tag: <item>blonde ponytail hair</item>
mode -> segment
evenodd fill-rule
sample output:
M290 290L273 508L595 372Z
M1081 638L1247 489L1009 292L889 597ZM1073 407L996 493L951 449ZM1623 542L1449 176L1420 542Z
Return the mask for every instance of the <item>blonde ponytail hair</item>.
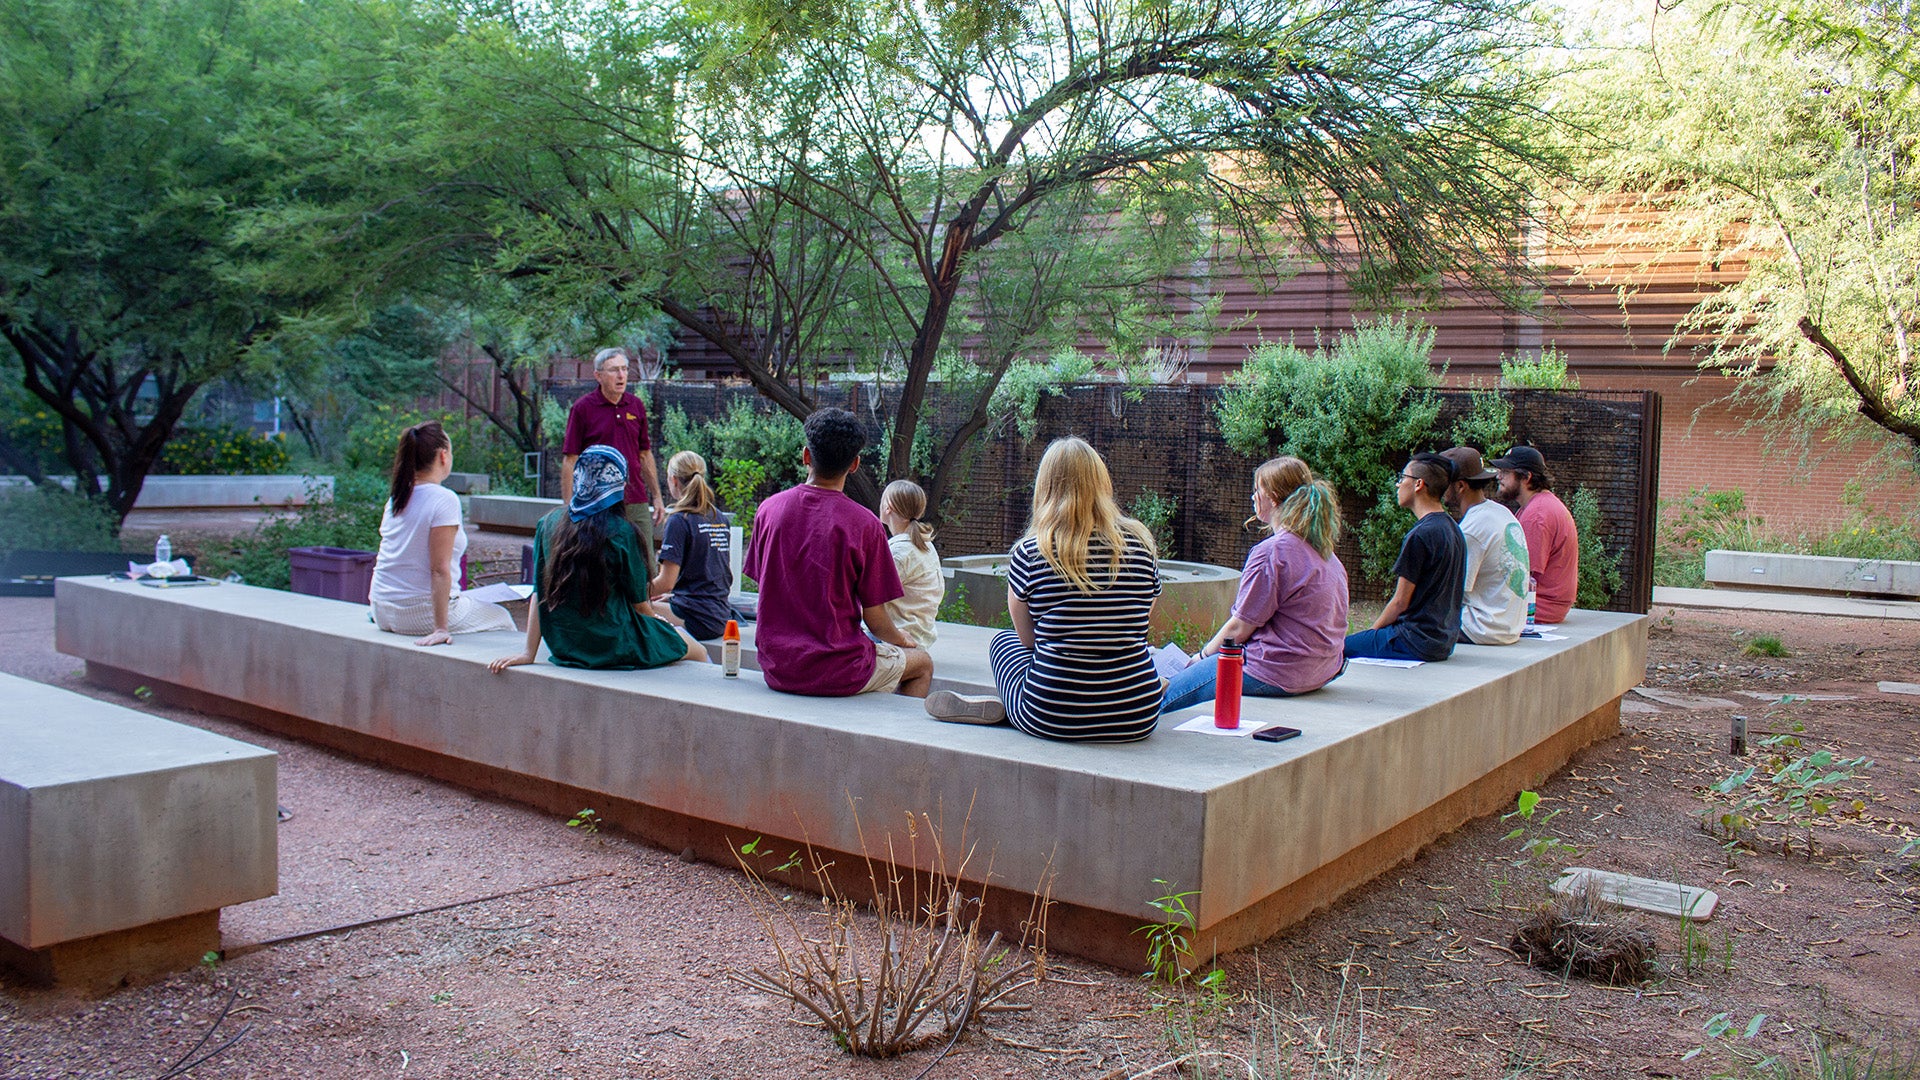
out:
M927 497L923 489L914 482L905 479L892 482L883 491L882 510L890 506L894 512L908 521L906 534L916 549L926 551L931 550L931 542L935 534L933 528L921 520L926 510Z
M1089 543L1096 535L1105 541L1110 551L1105 583L1111 584L1117 576L1131 536L1157 561L1158 555L1151 532L1140 522L1121 513L1115 500L1110 474L1100 454L1081 438L1067 437L1053 441L1043 455L1036 474L1032 516L1028 534L1036 538L1040 553L1056 572L1083 594L1091 594L1099 589L1089 572Z
M706 462L696 451L684 450L673 455L668 464L669 477L682 483L682 492L670 509L674 512L684 512L703 517L712 514L716 508L715 494L705 478Z

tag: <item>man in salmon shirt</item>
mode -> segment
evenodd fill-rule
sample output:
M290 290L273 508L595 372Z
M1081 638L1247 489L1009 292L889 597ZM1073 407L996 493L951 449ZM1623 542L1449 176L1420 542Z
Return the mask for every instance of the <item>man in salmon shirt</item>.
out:
M1536 622L1548 624L1562 623L1577 596L1579 549L1577 529L1569 510L1550 489L1551 482L1543 454L1529 446L1517 446L1489 463L1497 471L1500 499L1512 507L1525 535L1531 576L1536 590Z

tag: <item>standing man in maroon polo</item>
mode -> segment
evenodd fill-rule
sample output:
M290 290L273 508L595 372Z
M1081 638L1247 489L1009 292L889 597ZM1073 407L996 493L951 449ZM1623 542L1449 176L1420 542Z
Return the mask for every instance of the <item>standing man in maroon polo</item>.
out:
M647 559L649 579L658 572L654 529L668 516L659 485L657 464L652 453L646 409L636 396L626 391L630 370L627 354L620 348L606 348L595 354L593 371L599 391L584 395L570 407L562 448L561 503L570 501L574 461L586 447L601 443L617 449L628 462L628 480L624 498L626 516L639 534L640 546Z

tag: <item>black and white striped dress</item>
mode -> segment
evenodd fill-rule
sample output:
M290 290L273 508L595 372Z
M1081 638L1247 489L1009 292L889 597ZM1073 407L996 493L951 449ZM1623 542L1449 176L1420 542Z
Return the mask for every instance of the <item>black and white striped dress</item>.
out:
M1095 583L1107 586L1084 595L1043 559L1036 538L1026 537L1012 550L1008 581L1012 594L1026 603L1034 622L1035 649L1029 652L1013 631L1002 631L992 642L990 659L998 692L1012 725L1035 737L1069 741L1137 741L1151 735L1159 714L1162 687L1150 660L1146 642L1150 610L1161 588L1156 563L1146 548L1132 538L1112 580L1108 581L1110 548L1097 537L1089 546L1088 571Z

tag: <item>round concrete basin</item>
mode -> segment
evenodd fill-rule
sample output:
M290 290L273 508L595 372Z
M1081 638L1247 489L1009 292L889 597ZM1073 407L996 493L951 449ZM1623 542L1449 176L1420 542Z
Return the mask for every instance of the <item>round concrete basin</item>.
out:
M1162 593L1154 609L1150 627L1156 637L1168 635L1177 624L1185 624L1195 633L1208 636L1226 620L1237 591L1242 572L1222 566L1163 559L1159 564ZM1006 607L1006 577L1008 557L1003 553L945 558L943 564L950 574L949 595L955 586L964 586L966 600L979 624L1002 622Z

